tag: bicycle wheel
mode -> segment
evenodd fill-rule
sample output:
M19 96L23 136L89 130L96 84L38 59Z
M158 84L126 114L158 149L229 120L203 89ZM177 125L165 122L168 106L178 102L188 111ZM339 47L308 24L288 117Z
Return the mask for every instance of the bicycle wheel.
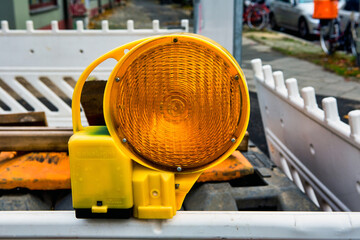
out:
M249 12L247 16L247 22L248 26L252 29L258 29L258 30L262 29L266 26L267 20L267 14L266 10L259 8L255 8L250 11Z
M325 25L321 26L320 31L320 44L323 51L328 55L329 55L333 54L336 50L336 42L339 36L339 24L333 21L329 21L329 23Z
M356 45L360 42L355 41L355 40L351 33L350 36L350 42L351 54L355 57L356 65L359 66L360 66L360 47Z
M348 45L350 49L349 49L351 54L355 57L355 61L357 66L360 66L360 43L359 39L360 35L360 26L355 23L354 20L351 20L350 29L348 32Z

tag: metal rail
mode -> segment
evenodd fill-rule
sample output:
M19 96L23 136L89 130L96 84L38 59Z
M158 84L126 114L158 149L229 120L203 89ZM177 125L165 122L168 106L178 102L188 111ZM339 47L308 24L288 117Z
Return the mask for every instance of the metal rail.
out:
M0 127L0 151L68 151L68 140L72 135L74 131L70 128L41 127Z
M87 238L98 239L112 238L117 239L242 239L360 239L360 213L338 212L329 213L325 212L178 212L174 218L169 220L148 220L130 219L126 220L100 219L76 219L73 211L17 211L12 212L0 212L0 238L55 239L83 239Z

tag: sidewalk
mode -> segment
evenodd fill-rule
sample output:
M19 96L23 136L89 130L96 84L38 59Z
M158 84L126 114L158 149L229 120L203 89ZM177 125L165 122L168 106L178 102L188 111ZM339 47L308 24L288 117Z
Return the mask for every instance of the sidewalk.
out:
M360 84L355 82L347 81L342 77L324 70L323 68L309 62L295 58L283 55L273 50L268 46L262 45L250 39L243 37L242 60L241 66L247 79L250 92L251 91L256 91L254 82L252 69L250 61L255 58L261 58L264 65L269 63L272 67L273 71L283 71L285 79L290 78L296 78L300 89L304 87L310 86L314 87L316 94L330 96L339 97L353 100L360 101Z
M161 5L158 0L129 0L131 1L126 1L126 5L119 7L114 8L113 10L99 17L90 20L92 27L99 28L101 27L101 20L108 20L110 29L117 29L126 28L126 24L127 20L134 20L134 25L135 29L145 29L152 28L152 20L160 20L160 28L171 28L175 26L178 27L181 19L189 19L190 27L192 27L191 9L186 8L182 8L179 4L167 4Z

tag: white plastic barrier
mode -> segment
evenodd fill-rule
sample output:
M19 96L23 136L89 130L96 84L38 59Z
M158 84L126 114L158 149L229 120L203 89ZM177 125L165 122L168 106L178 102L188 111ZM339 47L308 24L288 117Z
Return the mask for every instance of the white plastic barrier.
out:
M322 110L317 106L314 88L306 87L299 92L296 79L292 78L288 79L284 82L283 74L279 71L273 73L270 65L262 66L261 59L253 59L252 64L260 108L270 155L271 158L300 189L307 193L314 202L324 210L329 211L360 211L360 110L354 110L349 113L349 125L339 120L336 98L330 97L322 99Z
M121 30L109 30L108 21L102 21L102 30L84 30L82 21L77 21L77 30L59 30L57 21L51 21L52 30L34 30L32 21L26 21L27 30L9 30L7 21L1 21L0 42L0 114L33 111L45 111L49 126L60 127L71 127L71 99L74 85L83 70L94 60L105 53L117 47L129 42L154 35L178 32L188 32L189 28L188 20L182 20L179 29L160 29L158 20L153 20L153 29L134 29L134 23L131 19L127 21L127 29ZM116 60L103 62L92 74L90 78L107 80L110 73L116 63ZM87 121L82 113L82 121Z
M321 239L325 240L334 239L360 239L360 213L293 212L177 212L173 219L165 220L150 220L128 219L124 220L110 219L76 219L73 211L18 211L8 212L0 212L0 239L7 239Z

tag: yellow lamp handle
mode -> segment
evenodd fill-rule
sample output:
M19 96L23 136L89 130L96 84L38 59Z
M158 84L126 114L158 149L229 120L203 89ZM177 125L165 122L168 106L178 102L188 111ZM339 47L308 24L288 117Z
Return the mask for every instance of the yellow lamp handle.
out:
M82 90L85 82L88 77L93 70L100 64L106 60L112 58L118 61L125 55L124 51L129 50L143 41L145 39L141 39L124 45L114 49L107 53L103 55L91 63L83 72L79 78L75 87L72 99L72 114L73 132L75 133L84 129L81 123L80 110L80 102Z

